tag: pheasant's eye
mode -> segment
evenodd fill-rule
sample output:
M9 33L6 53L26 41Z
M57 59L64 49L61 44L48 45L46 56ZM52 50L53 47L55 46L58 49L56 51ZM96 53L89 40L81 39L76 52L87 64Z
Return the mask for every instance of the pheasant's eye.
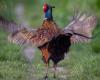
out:
M46 12L47 12L48 8L48 5L45 3L43 6L43 11Z

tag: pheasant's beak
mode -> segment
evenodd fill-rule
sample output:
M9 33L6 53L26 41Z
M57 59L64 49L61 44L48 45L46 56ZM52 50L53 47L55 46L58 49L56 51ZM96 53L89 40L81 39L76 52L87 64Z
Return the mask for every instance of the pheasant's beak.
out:
M55 6L50 6L53 8L55 8Z

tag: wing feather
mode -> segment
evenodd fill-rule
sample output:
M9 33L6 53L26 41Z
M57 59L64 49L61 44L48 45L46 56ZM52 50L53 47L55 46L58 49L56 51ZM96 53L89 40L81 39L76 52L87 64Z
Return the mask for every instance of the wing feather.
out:
M42 46L43 45L48 42L57 34L58 34L58 30L59 31L56 27L58 26L52 21L47 21L46 19L43 23L43 24L40 28L36 29L33 29L29 28L19 25L16 24L16 23L9 21L5 20L4 18L0 18L0 26L4 28L9 32L10 32L10 35L8 36L8 40L11 42L21 45L27 45L27 44L31 45L31 44L36 47Z
M30 43L29 39L31 35L32 37L33 33L37 30L35 29L33 29L28 26L25 26L14 23L16 22L10 21L9 21L1 16L0 17L0 28L2 28L11 34L9 35L8 36L8 40L11 42L22 45Z
M24 26L21 24L17 24L13 21L9 21L1 16L0 17L0 28L2 28L8 32L10 33L14 33L24 28L26 28L32 31L35 31L37 29L34 29L29 26Z
M68 26L65 27L64 31L65 35L67 33L72 33L71 41L72 43L83 42L89 42L92 36L92 33L95 27L96 27L97 19L96 17L92 15L88 16L85 14L81 15L79 18L79 16L75 18L72 22L70 22Z
M9 41L17 44L23 45L30 44L31 46L31 44L36 47L39 47L50 41L54 35L52 34L50 30L46 29L41 29L37 30L34 32L32 32L28 30L25 28L19 31L14 34L11 34L8 38Z

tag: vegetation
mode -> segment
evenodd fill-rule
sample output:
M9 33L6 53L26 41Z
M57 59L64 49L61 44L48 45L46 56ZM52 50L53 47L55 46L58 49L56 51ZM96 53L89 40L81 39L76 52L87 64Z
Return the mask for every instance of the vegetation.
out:
M32 26L36 26L41 25L43 19L43 15L42 6L44 2L45 1L49 3L50 4L55 5L56 8L53 11L54 18L56 22L58 25L63 27L67 25L71 19L71 17L73 14L73 8L77 8L82 11L84 11L95 14L99 19L100 15L100 0L60 0L62 1L54 0L0 0L0 15L4 17L9 20L13 20L17 23L28 22L26 23ZM100 39L100 35L99 35L89 43L88 44L84 44L80 43L81 44L76 44L72 45L69 52L66 56L65 60L61 61L59 65L60 70L59 71L57 74L57 78L55 79L54 80L100 80ZM32 63L27 62L25 57L23 57L22 50L18 45L12 44L7 41L7 33L1 29L0 30L0 80L42 80L43 77L45 73L45 66L41 60L41 55L39 51L37 50L36 49L35 56L33 59ZM21 15L23 19L20 19L16 9L19 5L21 5L25 7L21 9L24 11L21 14ZM94 35L99 32L100 32L100 27L99 20L98 18L98 23L97 27L94 32ZM53 80L52 71L51 69L49 74L50 76L50 80ZM38 28L36 27L35 27L33 28Z

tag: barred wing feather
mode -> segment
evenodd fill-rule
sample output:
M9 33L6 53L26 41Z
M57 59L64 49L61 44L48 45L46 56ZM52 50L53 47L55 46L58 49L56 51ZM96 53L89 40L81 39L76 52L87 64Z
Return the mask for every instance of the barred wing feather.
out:
M97 20L95 16L91 15L92 16L88 16L85 14L81 15L80 17L76 17L69 25L65 27L64 31L65 35L67 33L72 33L71 42L73 43L82 42L86 42L90 41L91 37L92 37L92 33L94 29L96 26Z
M18 32L14 34L12 34L8 37L9 41L13 42L14 43L21 44L19 45L31 44L36 47L42 46L43 45L52 39L51 35L53 34L50 34L49 30L43 29L36 30L35 32L30 31L25 28L23 29Z

